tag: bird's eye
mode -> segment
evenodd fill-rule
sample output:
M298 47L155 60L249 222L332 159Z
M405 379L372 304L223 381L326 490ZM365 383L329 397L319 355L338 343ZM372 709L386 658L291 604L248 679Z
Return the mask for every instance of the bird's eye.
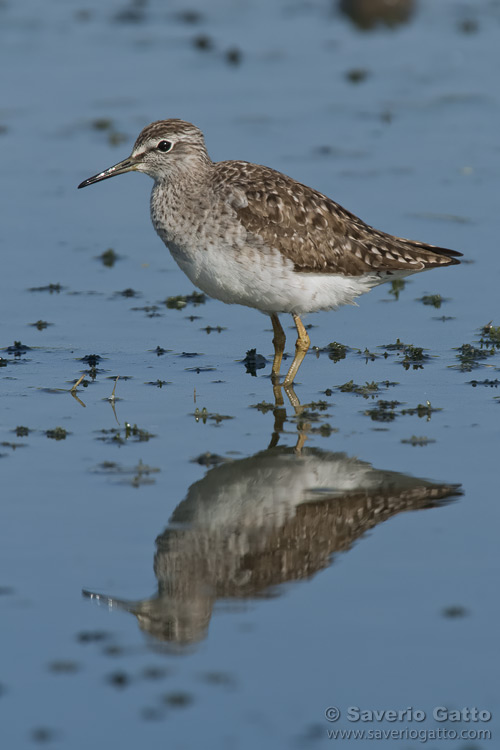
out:
M157 148L159 150L164 153L168 152L172 149L173 145L173 143L167 140L163 140L158 143Z

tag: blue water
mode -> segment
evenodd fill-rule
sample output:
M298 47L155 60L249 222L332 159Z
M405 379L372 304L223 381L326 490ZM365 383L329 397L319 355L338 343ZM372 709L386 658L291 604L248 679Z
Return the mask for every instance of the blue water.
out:
M495 350L469 371L460 368L457 348L470 343L479 349L482 326L499 324L497 250L499 7L487 0L468 5L421 0L407 25L361 32L330 3L212 1L204 4L51 3L0 3L2 194L0 305L0 441L2 657L0 671L0 734L4 747L21 748L42 744L75 749L94 747L250 748L331 747L328 729L401 729L384 747L419 748L423 741L402 733L405 728L498 731L498 543L499 354ZM321 190L380 229L463 251L466 263L412 278L396 300L387 284L359 300L359 306L309 317L312 345L321 348L336 340L351 348L340 362L311 350L300 371L295 392L301 403L317 405L298 415L288 401L273 411L271 322L257 312L211 301L177 310L165 307L165 298L194 291L152 230L148 214L150 180L133 174L77 192L77 183L125 157L144 124L167 116L191 120L203 129L212 159L241 158L273 166ZM426 712L425 722L348 722L349 705L369 710L418 709ZM493 713L489 722L435 722L435 707L473 707ZM386 347L398 339L427 351L423 367L404 369L401 355ZM428 748L494 747L494 739L428 739ZM266 367L248 375L241 361L252 347L267 359ZM376 380L380 390L368 398L336 388L352 380L359 387ZM100 356L73 399L69 388L89 367L86 355ZM111 268L98 258L110 247L120 256ZM439 309L418 300L434 293L445 298ZM338 723L325 720L325 709L335 706L342 712ZM290 353L294 350L291 320L283 319ZM178 14L197 10L202 16L193 24ZM365 80L353 84L347 73L366 70ZM209 37L212 49L200 50L193 40ZM228 63L227 51L238 48L240 64ZM301 456L293 452L301 435L307 437ZM30 325L41 320L51 324L41 331ZM380 410L380 400L397 402Z

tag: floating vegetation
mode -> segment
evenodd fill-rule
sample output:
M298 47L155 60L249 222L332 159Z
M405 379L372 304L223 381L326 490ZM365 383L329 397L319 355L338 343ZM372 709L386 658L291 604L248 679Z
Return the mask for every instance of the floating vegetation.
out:
M109 144L113 146L118 145L128 140L127 136L117 130L113 120L109 118L102 117L94 119L91 123L92 128L97 131L102 132L107 134Z
M405 344L398 338L394 344L385 345L381 347L390 352L396 352L396 356L401 356L401 363L406 370L411 369L423 369L424 362L428 361L430 359L429 355L424 353L424 347L418 347L412 344Z
M192 42L195 48L202 51L209 51L213 49L214 43L211 37L205 34L199 34L193 38Z
M128 24L137 24L145 21L147 16L146 13L146 2L143 0L131 0L128 6L124 7L116 12L113 17L114 22Z
M51 294L55 293L59 293L65 288L61 284L57 283L55 284L51 283L45 286L28 288L28 291L33 292L47 292L47 291Z
M325 438L329 437L333 434L339 432L338 428L334 428L328 423L323 423L318 427L314 427L309 430L308 429L308 433L318 435Z
M134 311L138 311L145 312L148 318L162 317L158 311L160 308L156 305L146 305L139 307L132 307L131 310Z
M205 327L200 329L206 331L207 334L209 334L213 331L217 331L215 332L220 333L223 331L227 330L227 328L220 326L209 326L209 325Z
M128 141L128 136L118 131L114 131L109 133L108 137L108 141L111 146L116 146Z
M5 441L0 443L0 446L10 448L14 451L18 448L22 447L26 447L27 444L23 443L17 443Z
M479 29L479 25L477 19L468 18L464 18L458 22L457 27L459 31L465 34L472 34L476 33Z
M37 727L31 730L30 734L32 741L36 743L45 745L49 743L53 743L57 739L59 734L56 730L50 727L40 726L42 727Z
M255 377L257 369L262 369L266 366L267 362L266 358L262 355L257 353L256 348L247 351L246 356L242 361L246 368L246 372L250 374Z
M166 381L158 379L159 380L146 382L145 384L158 387L158 388L162 388L164 386L168 384L171 384L171 381Z
M495 353L495 350L488 350L476 347L471 344L463 344L463 345L455 349L458 353L456 356L460 364L451 366L463 372L468 372L481 366L483 360L487 359Z
M24 437L28 436L31 430L27 427L23 426L20 426L16 427L15 432L17 437Z
M128 484L135 487L154 484L156 480L150 476L160 472L160 468L152 467L143 463L140 459L137 466L129 467L125 467L115 462L107 461L100 463L93 473L110 476L127 477L127 479L121 479L121 482Z
M209 413L205 407L201 409L196 408L193 414L195 418L196 422L201 422L205 425L209 421L214 421L217 425L226 420L234 419L234 416L222 415L218 413Z
M194 699L193 695L189 693L185 692L177 691L179 692L172 692L164 695L163 700L166 704L173 708L183 708L188 706L193 703Z
M384 355L369 351L367 348L362 352L359 353L364 357L366 364L370 361L374 361L378 358L382 356L387 356L386 354Z
M143 668L142 672L142 676L144 679L156 681L167 677L171 674L170 669L156 666L157 665L151 665Z
M59 426L55 428L47 430L45 433L47 438L57 440L55 441L65 440L68 434L69 434L67 430Z
M128 442L146 442L157 436L144 429L139 428L135 423L133 426L126 422L123 429L115 428L100 430L101 437L96 438L107 443L120 445L124 445Z
M209 372L214 371L217 369L215 367L211 366L199 366L197 367L184 368L186 372L193 372L197 374L199 374L203 372Z
M65 659L52 661L48 665L48 670L54 673L59 674L69 674L76 673L80 668L78 663L74 661Z
M388 351L393 351L400 352L404 351L406 345L398 338L394 344L381 345L379 348L383 348Z
M430 421L432 413L443 410L440 408L432 407L431 402L427 400L425 404L418 404L417 407L405 409L401 410L401 415L407 415L411 416L416 415L420 418L425 417L427 421Z
M461 605L452 605L444 608L441 613L443 617L454 619L463 617L468 615L469 613L467 609Z
M398 301L400 293L404 290L406 283L405 279L397 279L392 281L389 289L388 293L394 297L395 301Z
M91 380L94 382L96 378L99 371L97 366L102 359L101 355L94 354L90 354L83 357L77 360L86 363L88 366L88 372L86 373ZM85 372L73 386L72 390L74 391L78 385L82 384L84 388L88 386L88 382L82 382L84 378Z
M114 296L121 296L125 298L135 298L139 296L141 294L132 288L126 288L126 289L122 291L118 291L114 293ZM136 309L144 309L142 308L133 308Z
M116 381L119 377L121 381L128 381L134 378L130 375L118 375L120 376L114 375L110 375L105 377L107 378L105 379Z
M389 422L394 420L397 415L396 408L402 402L394 401L381 400L377 402L376 406L363 412L363 414L370 417L373 421L382 422Z
M496 354L500 347L500 326L493 326L491 322L479 329L479 347L472 344L466 343L455 349L457 353L458 364L450 366L463 372L468 372L479 367L484 364L487 359Z
M228 64L236 66L241 64L243 56L241 51L238 47L234 47L227 50L225 54L225 58Z
M130 676L126 672L122 670L117 670L106 677L107 682L114 687L122 689L126 687L130 684L132 680Z
M425 446L432 443L437 442L433 439L429 438L425 436L419 437L413 435L408 439L403 439L400 441L404 444L408 444L414 446Z
M94 630L90 631L80 631L76 636L76 641L82 644L95 643L102 642L110 639L111 634L105 631L99 630ZM84 590L82 593L84 597L88 597L90 593Z
M469 382L473 387L477 387L478 385L490 387L494 388L498 387L499 384L500 386L500 380L497 379L493 380L486 379L481 381L475 380L469 381Z
M366 80L369 75L369 70L362 68L354 68L346 71L345 76L347 80L351 83L356 84L360 83Z
M319 401L314 401L304 405L302 408L310 412L315 412L326 411L331 405L330 403L324 400L317 400Z
M134 438L138 442L148 442L151 438L156 437L155 435L142 428L138 428L137 424L131 425L126 421L124 428L125 436L126 439Z
M428 359L429 359L428 355L424 355L423 348L410 345L405 348L403 360L402 358L401 363L406 370L410 369L410 367L415 370L418 369L423 369L423 362Z
M300 412L295 415L292 420L299 424L305 421L312 422L318 422L328 414L320 414L320 412L326 412L331 405L331 404L323 400L313 402L300 406Z
M38 320L37 322L29 324L31 327L35 327L40 331L46 329L49 325L53 325L53 324L46 322L48 321Z
M100 256L98 256L99 259L105 267L113 267L115 263L120 257L112 248L108 248L107 250L103 252Z
M486 346L492 346L496 348L500 348L500 326L494 326L490 323L482 327L480 330L481 337L480 338L480 344Z
M331 342L323 349L320 351L326 351L329 357L332 361L337 362L345 358L348 350L347 346L337 342Z
M399 25L408 22L415 10L414 3L405 1L401 2L361 2L354 0L341 0L337 4L341 13L345 14L359 29L367 31L383 24L389 28L395 28Z
M382 388L388 389L398 385L398 382L386 380L377 382L375 381L367 382L363 385L358 385L351 380L342 385L336 387L340 392L347 393L352 393L363 396L365 398L373 398L380 392ZM331 392L326 391L326 395L331 395Z
M100 117L93 120L91 123L92 128L99 131L104 131L112 128L113 124L113 119L109 118Z
M336 389L343 393L354 393L358 395L361 395L365 398L374 397L380 390L378 383L374 381L370 383L366 381L365 385L361 385L355 384L353 380L351 380L339 386L335 386Z
M440 308L442 303L446 300L439 294L435 294L431 295L425 295L420 298L416 300L421 302L427 306L432 306L438 309Z
M177 19L182 22L188 24L195 24L200 23L203 19L203 15L197 10L186 10L184 11L179 11L176 15Z
M262 402L255 404L250 405L250 408L254 408L258 410L262 413L265 414L269 412L274 410L277 406L275 404L270 402L262 401Z
M207 299L206 295L201 292L193 291L193 293L188 295L180 295L168 297L163 304L169 309L176 309L181 310L190 304L197 306L205 303Z
M153 350L149 350L152 351L159 357L162 356L167 353L173 351L171 350L165 349L162 347L160 347L159 345Z
M19 341L14 341L13 345L8 346L4 350L10 354L14 354L14 356L19 357L26 352L31 351L31 347L24 345Z
M88 354L90 355L86 355L78 360L76 361L79 361L87 363L91 368L95 368L101 360L102 358L100 355L96 354Z
M432 413L443 410L442 409L433 407L429 401L424 404L419 404L415 407L402 409L397 412L396 407L401 406L401 402L395 401L380 400L373 408L364 411L363 414L375 421L387 422L392 421L398 416L412 416L416 415L420 418L424 418L428 421L430 420Z

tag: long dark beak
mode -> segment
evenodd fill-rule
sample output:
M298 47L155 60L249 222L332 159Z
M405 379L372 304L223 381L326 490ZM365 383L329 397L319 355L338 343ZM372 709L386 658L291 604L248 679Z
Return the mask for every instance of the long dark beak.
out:
M138 161L136 157L131 156L126 159L118 163L102 172L95 175L87 179L78 185L79 189L100 181L104 180L117 175L136 170L137 169Z

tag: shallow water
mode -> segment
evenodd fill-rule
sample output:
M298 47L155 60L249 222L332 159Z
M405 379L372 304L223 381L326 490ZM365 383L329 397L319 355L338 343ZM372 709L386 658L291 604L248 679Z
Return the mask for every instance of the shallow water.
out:
M499 340L499 316L497 239L499 5L487 0L468 5L420 0L406 25L361 31L330 2L189 3L53 3L0 3L2 200L0 304L0 459L3 653L0 680L1 731L4 747L150 747L278 748L331 746L329 729L402 730L389 746L415 749L423 743L403 730L455 730L457 738L427 740L428 748L492 748L495 740L457 735L464 730L498 732L498 550ZM77 192L77 183L126 156L143 124L162 117L183 117L202 127L213 159L242 158L270 165L320 189L378 228L464 251L464 264L411 278L397 296L387 284L360 299L359 306L310 316L312 346L296 380L296 408L271 386L272 336L269 319L253 311L198 297L177 309L167 298L194 292L151 228L148 213L149 181L134 174ZM424 720L350 722L349 706L370 710L419 709L427 714ZM431 711L437 706L491 711L491 721L436 722ZM247 373L243 360L251 348L267 360L264 367ZM110 267L99 257L111 247L118 257ZM324 719L328 706L341 709L337 723ZM289 352L294 351L291 321L284 318ZM69 389L85 373L74 397ZM348 348L326 349L335 340Z

